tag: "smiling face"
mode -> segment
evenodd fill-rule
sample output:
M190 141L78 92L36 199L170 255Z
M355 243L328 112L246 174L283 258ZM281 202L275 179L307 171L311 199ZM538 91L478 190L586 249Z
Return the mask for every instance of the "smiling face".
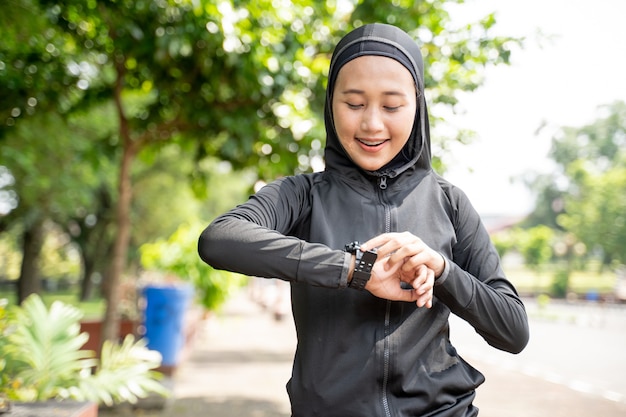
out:
M408 140L413 126L417 105L415 84L410 73L402 64L393 59L381 56L368 55L356 58L348 62L339 70L333 94L332 109L335 128L340 142L354 163L365 170L372 171L380 169L394 158L402 149Z

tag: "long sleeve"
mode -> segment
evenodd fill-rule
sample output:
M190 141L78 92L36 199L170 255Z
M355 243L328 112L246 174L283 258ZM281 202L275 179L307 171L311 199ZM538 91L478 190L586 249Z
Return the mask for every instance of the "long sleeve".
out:
M529 339L528 321L524 306L509 283L503 279L495 279L487 283L480 281L462 269L457 264L452 263L449 274L443 283L435 285L435 296L446 304L453 313L470 323L481 336L493 347L513 353L520 353L527 344Z
M347 277L350 259L349 255L340 250L333 250L322 244L313 243L288 235L293 228L299 226L299 221L308 208L308 196L311 183L309 178L302 176L277 181L265 187L243 204L214 220L201 234L198 245L198 249L201 259L211 266L248 275L282 279L288 281L305 282L311 285L333 288L346 287Z
M514 287L506 278L496 250L478 215L463 195L459 202L458 210L455 217L456 241L452 249L452 259L447 260L447 269L442 277L435 285L434 295L448 306L453 313L465 320L493 347L513 353L519 353L527 345L529 338L528 318L523 304Z

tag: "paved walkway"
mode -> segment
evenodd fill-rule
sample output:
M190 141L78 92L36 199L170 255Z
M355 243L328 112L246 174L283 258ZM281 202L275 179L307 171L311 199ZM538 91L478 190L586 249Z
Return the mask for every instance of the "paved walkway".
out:
M290 417L289 404L285 388L290 372L295 343L294 328L290 317L278 322L244 292L233 298L218 315L205 322L196 339L193 350L177 370L171 382L174 396L160 409L148 409L149 402L143 404L142 408L133 410L122 407L111 410L101 410L99 416L190 417L208 416L213 417ZM510 370L466 358L485 375L488 381L479 389L476 404L480 409L480 417L587 417L591 416L614 417L626 417L626 404L575 391L565 386ZM485 349L491 349L485 343Z

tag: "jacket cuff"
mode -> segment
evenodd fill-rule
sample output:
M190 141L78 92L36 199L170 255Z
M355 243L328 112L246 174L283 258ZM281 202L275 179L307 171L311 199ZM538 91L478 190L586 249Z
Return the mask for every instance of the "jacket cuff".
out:
M444 269L442 273L439 277L435 279L434 285L437 286L443 284L447 279L449 275L450 271L450 262L442 253L441 255L444 261Z
M348 277L350 272L350 268L352 261L352 254L348 252L345 252L343 267L339 285L343 288L347 288L348 286Z

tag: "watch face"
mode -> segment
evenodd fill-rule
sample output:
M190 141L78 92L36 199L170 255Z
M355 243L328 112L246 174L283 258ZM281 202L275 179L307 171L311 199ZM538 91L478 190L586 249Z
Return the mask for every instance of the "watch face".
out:
M345 249L347 252L355 254L359 250L360 246L358 242L359 241L355 241L345 245Z

